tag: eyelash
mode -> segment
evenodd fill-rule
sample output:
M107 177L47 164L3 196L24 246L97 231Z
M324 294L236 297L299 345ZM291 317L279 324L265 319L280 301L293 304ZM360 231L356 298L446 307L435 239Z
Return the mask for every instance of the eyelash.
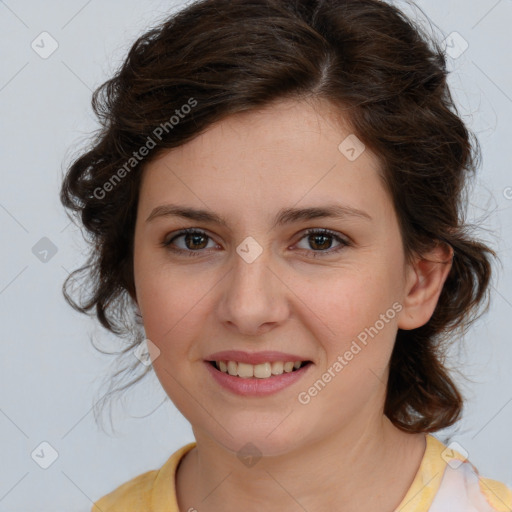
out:
M300 241L310 235L325 235L330 236L341 244L339 247L332 250L316 250L318 251L311 250L313 258L323 257L327 254L329 255L340 251L352 245L347 239L342 238L330 230L324 228L318 229L308 229L299 240ZM203 231L195 228L187 228L179 232L169 240L162 242L162 246L175 253L184 254L189 257L199 257L204 250L198 250L194 251L190 250L177 249L171 245L177 238L187 234L198 234L203 235L209 239L212 238Z

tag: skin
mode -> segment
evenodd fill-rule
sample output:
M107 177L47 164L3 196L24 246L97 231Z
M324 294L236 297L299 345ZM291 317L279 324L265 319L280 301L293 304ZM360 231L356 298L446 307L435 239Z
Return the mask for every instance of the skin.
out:
M142 177L134 243L134 270L137 302L143 318L146 336L161 350L152 365L166 393L191 424L198 446L186 455L178 469L176 481L180 511L252 511L395 510L411 484L425 451L425 435L399 431L383 413L389 361L398 329L414 329L430 319L451 266L450 254L439 247L423 257L448 263L433 263L417 258L413 265L407 265L393 205L378 176L380 161L367 149L353 162L338 150L339 144L352 132L343 118L334 118L332 105L325 102L286 99L257 110L229 116L183 146L165 151L146 166ZM314 363L305 377L286 389L267 397L239 397L221 388L204 368L204 359L213 352L232 349L254 351L272 350L300 354ZM374 325L397 301L402 308L306 406L297 400L348 349L359 333ZM348 205L366 211L373 220L321 218L272 227L273 218L281 208L323 206L328 202ZM225 217L229 227L166 215L145 222L154 208L166 203L206 209ZM186 241L184 236L174 240L174 247L191 252L202 251L198 257L176 254L161 245L186 227L204 230L208 238ZM235 250L250 235L263 248L260 256L248 264ZM263 454L256 464L247 468L236 454L249 441ZM341 245L333 236L325 240L303 235L307 228L328 229L352 243L333 253Z

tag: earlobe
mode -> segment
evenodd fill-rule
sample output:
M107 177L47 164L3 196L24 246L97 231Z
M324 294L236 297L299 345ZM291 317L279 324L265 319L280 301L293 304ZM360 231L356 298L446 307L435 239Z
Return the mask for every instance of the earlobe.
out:
M453 256L453 248L447 244L441 242L431 251L416 259L414 265L408 265L405 293L402 310L398 320L398 328L405 330L414 329L425 325L430 319L435 309L444 285L452 266Z

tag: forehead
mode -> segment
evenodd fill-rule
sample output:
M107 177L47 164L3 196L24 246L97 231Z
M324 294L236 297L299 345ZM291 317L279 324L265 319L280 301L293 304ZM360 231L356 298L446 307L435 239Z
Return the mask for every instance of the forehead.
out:
M249 210L257 205L260 211L262 206L270 210L299 203L303 206L337 202L376 213L384 208L389 208L389 201L379 177L380 163L373 153L362 146L345 119L330 103L321 101L310 102L293 100L280 100L262 108L229 116L214 124L194 139L183 145L164 152L146 166L143 173L141 200L154 206L158 203L168 201L228 209L230 204Z

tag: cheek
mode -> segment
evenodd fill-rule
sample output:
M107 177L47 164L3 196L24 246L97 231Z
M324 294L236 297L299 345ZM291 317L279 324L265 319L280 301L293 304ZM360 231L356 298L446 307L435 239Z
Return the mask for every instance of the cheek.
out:
M182 413L188 418L190 411L190 396L183 390L192 388L191 377L188 362L195 357L191 352L191 340L197 339L197 332L202 322L198 320L202 308L201 297L205 295L200 286L192 284L189 278L159 267L141 267L142 270L138 273L137 294L142 314L145 333L147 338L157 346L160 352L152 363L156 375L167 394Z
M341 350L361 333L365 333L391 308L397 297L389 281L394 277L386 273L385 270L372 265L365 269L360 268L356 271L344 269L332 273L326 280L304 281L296 280L293 287L294 291L301 300L296 302L302 311L302 321L308 323L310 328L324 343L329 352ZM380 330L388 332L393 324L394 310L391 310L386 319L385 328L379 323Z
M206 273L201 276L194 272L182 268L178 270L160 262L152 264L141 259L140 265L135 267L137 296L143 319L146 337L158 346L164 358L170 358L171 354L176 355L186 350L187 340L193 337L203 323L199 318L205 314L204 309L207 302L208 292L212 290L216 281Z

